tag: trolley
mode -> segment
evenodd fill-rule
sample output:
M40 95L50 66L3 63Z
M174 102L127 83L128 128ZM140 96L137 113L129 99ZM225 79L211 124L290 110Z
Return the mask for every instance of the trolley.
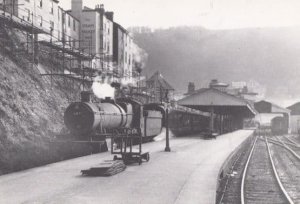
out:
M123 160L125 164L138 163L140 166L144 160L148 162L150 160L150 156L149 152L143 152L142 149L142 135L140 130L138 131L134 129L129 128L125 128L120 132L114 132L116 133L111 136L111 152L114 156L113 160ZM133 145L138 145L138 149L134 148L133 149ZM117 148L115 150L114 144L117 144ZM117 156L120 155L120 157Z

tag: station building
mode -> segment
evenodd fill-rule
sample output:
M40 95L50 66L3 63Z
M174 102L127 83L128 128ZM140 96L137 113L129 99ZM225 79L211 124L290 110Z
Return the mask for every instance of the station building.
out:
M224 83L216 85L214 82L209 88L202 88L193 92L185 97L181 99L177 102L179 105L198 110L205 112L210 112L210 131L221 134L232 131L238 129L242 129L244 126L244 120L255 117L256 111L248 101L238 97L232 95L227 93L223 88L227 86ZM217 123L215 120L217 117Z
M46 34L41 34L37 37L39 41L46 41L61 44L63 40L66 44L66 45L72 48L79 48L80 27L80 23L78 19L77 19L68 12L65 11L58 5L59 1L57 0L0 0L1 9L6 13L6 12L15 17L19 18L23 22L30 24L42 30Z
M273 119L276 117L283 117L285 122L285 127L289 132L290 130L290 116L291 110L281 107L273 103L266 101L263 100L255 103L254 102L254 106L255 108L259 114L256 115L255 120L259 122L261 126L270 126L271 124L272 119Z
M290 114L290 125L291 133L295 134L298 133L299 133L300 129L300 102L296 103L286 108L289 109L291 111Z

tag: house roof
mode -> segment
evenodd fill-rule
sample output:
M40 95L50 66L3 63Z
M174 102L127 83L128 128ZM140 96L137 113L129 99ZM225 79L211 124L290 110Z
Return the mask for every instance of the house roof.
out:
M161 87L166 90L175 90L163 77L161 73L158 71L154 73L147 81L148 82L152 81L156 81L159 85Z

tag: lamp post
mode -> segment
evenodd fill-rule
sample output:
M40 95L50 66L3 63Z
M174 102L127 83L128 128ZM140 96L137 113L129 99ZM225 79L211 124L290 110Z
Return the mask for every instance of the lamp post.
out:
M165 103L166 107L165 119L166 133L166 143L165 152L169 152L171 151L169 141L169 129L168 118L169 110L168 106L169 106L168 90L166 90L166 105Z

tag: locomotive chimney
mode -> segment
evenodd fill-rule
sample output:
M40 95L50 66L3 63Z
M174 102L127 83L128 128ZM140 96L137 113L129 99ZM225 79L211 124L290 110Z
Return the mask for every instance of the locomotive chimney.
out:
M81 102L90 102L91 100L91 92L89 91L82 91L81 94Z

